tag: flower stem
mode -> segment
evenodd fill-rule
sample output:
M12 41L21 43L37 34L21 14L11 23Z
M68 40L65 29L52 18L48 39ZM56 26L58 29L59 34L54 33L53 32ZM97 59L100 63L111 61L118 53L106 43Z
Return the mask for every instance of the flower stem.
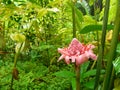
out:
M80 66L76 66L76 90L80 90Z
M73 26L73 38L76 38L76 24L75 11L75 5L76 1L77 0L73 1L72 12ZM76 90L80 90L80 66L76 66L75 64L76 74Z

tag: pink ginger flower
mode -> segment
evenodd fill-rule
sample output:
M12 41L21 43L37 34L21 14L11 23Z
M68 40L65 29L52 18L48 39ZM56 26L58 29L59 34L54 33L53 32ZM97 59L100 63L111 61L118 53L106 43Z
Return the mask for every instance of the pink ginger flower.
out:
M70 62L75 63L76 63L77 67L78 66L87 61L90 59L96 60L97 58L97 56L93 53L92 49L96 47L95 46L91 44L87 45L81 44L75 37L70 44L69 47L65 48L60 49L62 48L58 48L58 52L62 54L58 60L58 62L63 59L64 59L64 61L68 64L70 64Z

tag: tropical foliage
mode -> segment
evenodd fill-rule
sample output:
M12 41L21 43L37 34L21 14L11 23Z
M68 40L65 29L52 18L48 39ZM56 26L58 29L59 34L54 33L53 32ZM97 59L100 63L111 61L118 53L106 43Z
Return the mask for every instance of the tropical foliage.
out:
M101 90L101 89L105 90L107 84L110 90L120 90L120 77L119 79L120 71L119 67L120 65L120 39L119 32L120 20L119 18L120 0L0 0L0 90L76 90L76 76L75 72L74 63L68 65L62 60L59 62L57 62L60 56L57 50L64 47L64 49L67 47L73 38L77 38L82 44L83 46L87 44L87 45L91 44L95 46L93 52L97 55L98 59L94 61L88 58L92 56L87 57L87 62L80 64L80 76L79 74L80 88L82 90ZM105 21L106 5L109 1L111 5L108 5L108 16L106 20L106 26L103 22ZM104 78L106 78L107 73L111 73L110 80L110 84L108 85ZM104 39L105 42L102 42L104 27L106 27L106 33L104 33L105 38ZM101 46L104 46L103 51L101 54ZM111 66L107 65L110 61ZM69 57L69 62L71 59ZM100 58L101 62L99 64ZM96 79L98 81L96 84ZM97 79L99 76L99 80ZM109 59L112 58L112 60Z

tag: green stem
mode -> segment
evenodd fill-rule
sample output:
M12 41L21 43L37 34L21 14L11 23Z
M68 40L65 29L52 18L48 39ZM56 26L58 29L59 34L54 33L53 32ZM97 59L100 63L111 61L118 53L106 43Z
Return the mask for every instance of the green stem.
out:
M76 90L80 90L80 66L76 66Z
M101 70L102 65L101 67L102 63L102 62L104 54L104 52L105 41L107 26L108 20L108 16L109 10L110 0L106 0L104 14L103 21L102 32L101 45L99 47L99 51L97 63L97 69L95 83L94 90L97 90L98 88L99 81Z
M76 24L75 11L75 6L76 0L74 0L73 3L72 9L72 13L73 25L73 38L76 38ZM76 90L80 90L80 66L76 66Z
M103 86L103 90L111 90L107 88L111 87L110 86L111 78L113 77L111 77L113 65L112 66L112 62L115 58L116 50L118 39L120 27L120 0L117 0L117 8L115 20L115 24L112 37L111 46L110 52L107 64L106 73L106 75Z
M16 68L17 63L17 59L20 53L21 46L18 51L19 52L16 52L14 59L14 64L13 69ZM13 83L14 79L13 74L11 80L10 90L13 90ZM22 47L22 44L21 45Z
M14 60L14 64L13 68L15 68L17 63L18 52L17 54L16 52ZM10 90L13 90L13 80L14 82L13 74L11 80Z

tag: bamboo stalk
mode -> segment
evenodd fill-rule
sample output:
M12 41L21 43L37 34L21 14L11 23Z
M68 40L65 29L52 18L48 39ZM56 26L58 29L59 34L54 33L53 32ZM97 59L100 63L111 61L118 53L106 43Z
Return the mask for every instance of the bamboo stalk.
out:
M106 74L103 86L103 90L111 90L110 87L110 81L112 84L111 80L112 76L111 77L112 72L112 68L113 68L112 62L115 58L116 49L118 40L119 33L120 27L120 0L117 0L117 8L115 20L115 24L112 37L111 46L109 57L107 64Z
M73 38L76 38L76 24L75 11L75 5L74 7L75 3L74 1L73 3L72 9L72 13L73 25Z
M95 82L94 89L95 90L99 89L98 88L99 81L101 70L102 65L101 67L102 63L102 62L104 55L104 51L105 41L107 26L108 20L108 16L109 10L110 0L106 0L104 14L103 21L102 32L101 45L99 47L99 51L97 63L97 69Z

